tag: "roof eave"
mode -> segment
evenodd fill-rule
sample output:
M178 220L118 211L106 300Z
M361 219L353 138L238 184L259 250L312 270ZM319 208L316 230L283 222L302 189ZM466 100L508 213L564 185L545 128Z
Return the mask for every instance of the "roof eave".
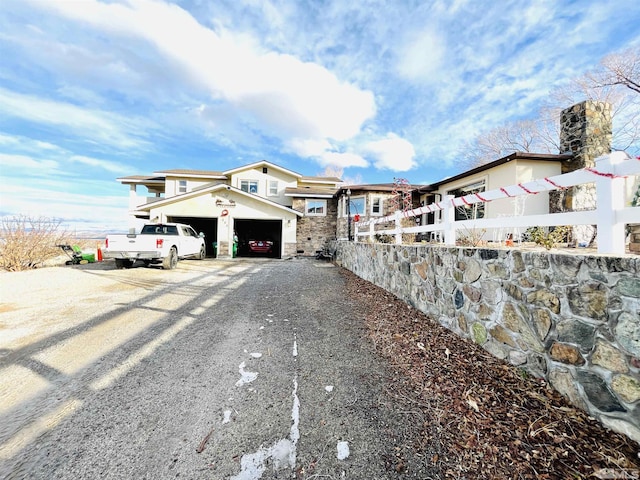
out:
M556 161L570 160L574 156L571 154L545 154L522 152L514 152L506 156L491 162L487 163L453 176L428 185L417 188L418 193L426 193L437 190L437 188L444 184L459 180L463 178L472 176L495 167L505 164L514 160Z
M137 208L134 212L143 212L148 211L152 208L181 201L204 194L212 193L219 190L228 190L238 194L264 203L285 211L289 213L293 213L302 218L302 213L262 197L245 192L237 188L227 184L223 184L219 183L214 185L178 195L145 204Z

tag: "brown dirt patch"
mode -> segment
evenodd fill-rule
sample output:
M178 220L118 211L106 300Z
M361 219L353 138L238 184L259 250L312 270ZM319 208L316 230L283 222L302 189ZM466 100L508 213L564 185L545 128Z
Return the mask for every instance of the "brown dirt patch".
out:
M388 393L405 409L408 405L419 414L412 417L420 420L409 425L405 442L413 451L400 452L395 460L396 471L410 473L412 467L404 462L418 456L424 457L447 478L483 479L493 478L536 479L599 478L638 478L640 471L639 446L627 437L611 432L585 413L571 405L543 381L529 376L522 371L494 357L477 345L464 340L396 297L343 269L347 282L347 295L361 299L368 307L365 320L370 337L379 353L389 360L396 374Z

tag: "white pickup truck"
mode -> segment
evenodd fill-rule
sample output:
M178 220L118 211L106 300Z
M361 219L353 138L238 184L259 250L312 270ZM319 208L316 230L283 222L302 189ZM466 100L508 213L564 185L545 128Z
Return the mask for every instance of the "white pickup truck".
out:
M123 234L107 235L105 242L105 247L103 251L103 259L114 258L118 269L131 267L136 260L142 260L146 265L161 264L164 269L175 269L179 258L189 258L204 259L206 254L204 233L198 234L191 226L177 223L164 223L162 224L145 224L139 234Z

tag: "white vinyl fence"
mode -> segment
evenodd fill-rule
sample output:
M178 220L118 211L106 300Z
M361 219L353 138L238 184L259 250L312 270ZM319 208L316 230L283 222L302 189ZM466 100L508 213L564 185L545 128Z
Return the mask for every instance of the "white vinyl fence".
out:
M597 225L598 253L617 254L625 254L625 224L640 224L640 207L625 207L625 177L640 177L640 158L632 158L623 152L616 152L597 158L594 168L585 168L568 173L489 191L458 197L446 196L440 201L408 211L396 211L393 215L355 223L355 240L376 235L394 235L396 244L402 244L402 234L431 233L437 238L443 239L445 245L455 245L458 232L466 232L484 229L523 229L539 226L558 226ZM538 215L527 215L455 221L455 208L494 200L565 189L578 185L596 182L596 208L592 210ZM402 218L410 218L434 212L443 210L441 223L406 227L401 226Z

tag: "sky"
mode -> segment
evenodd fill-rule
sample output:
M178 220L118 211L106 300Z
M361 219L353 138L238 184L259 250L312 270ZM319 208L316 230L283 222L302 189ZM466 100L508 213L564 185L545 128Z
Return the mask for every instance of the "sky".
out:
M123 229L127 226L128 189L115 178L172 169L189 169L222 171L265 160L307 176L339 170L343 179L367 183L389 183L400 177L412 184L426 184L466 170L460 159L463 146L484 132L507 122L534 117L551 90L594 68L605 55L640 46L640 8L636 0L422 0L175 0L2 0L0 8L0 216L25 215L57 219L65 226L78 229Z

